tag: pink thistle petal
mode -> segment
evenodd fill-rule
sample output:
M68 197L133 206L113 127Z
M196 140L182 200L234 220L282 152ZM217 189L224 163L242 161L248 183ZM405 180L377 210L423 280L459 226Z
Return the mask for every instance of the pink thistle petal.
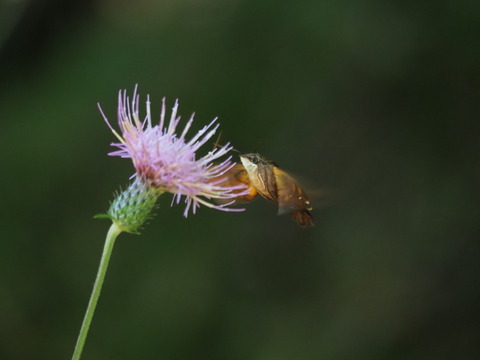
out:
M189 119L180 135L175 134L181 118L177 115L179 106L178 99L175 102L167 125L165 121L166 111L166 101L163 97L159 125L152 124L149 95L146 101L146 115L142 122L139 112L139 101L140 97L135 86L132 102L126 94L126 90L119 91L118 99L117 119L120 133L113 128L99 105L100 111L107 125L120 142L111 144L117 149L109 153L110 156L118 156L122 158L131 158L135 168L136 174L148 186L173 194L172 203L179 203L182 197L185 196L185 217L190 211L194 213L202 205L215 209L225 211L243 211L244 209L227 207L235 202L236 197L248 194L248 190L245 185L225 186L220 185L226 180L222 176L236 164L231 160L231 156L219 163L214 162L229 152L233 148L228 144L210 151L206 156L198 158L196 152L209 140L214 136L219 126L216 118L200 130L188 142L185 138L192 125L194 118L194 113ZM216 199L228 200L219 205L207 201Z

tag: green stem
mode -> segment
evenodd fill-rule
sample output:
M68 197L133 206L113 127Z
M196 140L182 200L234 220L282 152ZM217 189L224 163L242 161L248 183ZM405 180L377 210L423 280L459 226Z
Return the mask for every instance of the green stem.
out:
M110 258L116 238L122 231L114 222L110 228L107 235L96 279L87 309L84 318L77 341L73 355L71 360L79 360L81 356L90 325L93 317L107 269Z

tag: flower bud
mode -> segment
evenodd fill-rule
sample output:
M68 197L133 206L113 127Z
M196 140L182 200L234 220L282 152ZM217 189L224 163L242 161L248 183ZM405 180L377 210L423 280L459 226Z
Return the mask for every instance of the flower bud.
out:
M157 199L163 193L155 189L147 186L139 179L135 177L134 181L123 191L119 193L113 201L108 211L108 217L123 231L136 234L140 231L145 223L151 218Z

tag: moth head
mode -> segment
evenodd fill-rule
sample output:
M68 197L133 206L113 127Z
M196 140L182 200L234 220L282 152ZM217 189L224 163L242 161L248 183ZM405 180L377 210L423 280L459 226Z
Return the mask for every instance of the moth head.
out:
M255 171L260 167L265 166L277 166L274 162L264 157L257 153L247 153L249 154L244 154L240 155L240 158L243 165L247 171L247 172L251 173Z
M247 153L249 154L244 154L240 155L240 158L243 165L248 173L252 173L256 171L257 171L258 166L262 159L260 155L256 153Z

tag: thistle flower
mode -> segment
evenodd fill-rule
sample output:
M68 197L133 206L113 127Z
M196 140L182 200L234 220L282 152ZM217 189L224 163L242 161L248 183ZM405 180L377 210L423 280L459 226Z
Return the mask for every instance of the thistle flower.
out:
M119 91L118 116L119 133L114 129L99 106L100 111L107 124L120 142L111 144L118 149L108 155L132 159L136 171L130 185L116 196L107 213L96 217L112 219L112 224L107 235L97 275L92 292L76 343L72 360L80 359L101 291L110 259L116 239L121 232L137 233L151 216L158 198L162 193L167 192L174 194L172 202L178 203L184 195L186 206L184 213L185 218L191 208L193 214L201 204L213 208L226 211L244 211L227 207L239 196L245 195L249 192L245 185L229 186L227 172L235 165L230 158L218 163L220 158L228 153L233 148L228 144L215 148L206 155L197 159L196 151L214 135L219 125L215 124L217 117L189 140L185 137L192 124L194 115L190 118L181 134L177 135L176 130L181 117L177 116L178 100L175 102L169 122L165 125L165 99L163 99L159 125L152 125L149 96L147 96L145 119L141 122L139 114L139 98L136 87L131 101L126 95L126 91ZM214 200L219 204L213 204L207 200Z
M118 149L108 154L132 159L136 172L135 176L142 180L148 187L155 188L159 193L168 192L173 194L172 204L179 203L184 195L186 206L184 213L185 218L191 209L193 214L201 204L211 208L226 211L241 211L245 209L231 208L227 207L235 202L235 198L241 195L245 185L231 186L225 186L223 175L235 165L230 156L220 163L218 159L227 154L232 148L229 143L214 149L198 159L196 153L215 133L219 126L216 117L188 141L186 135L194 120L194 113L190 118L179 136L176 131L181 118L177 117L178 105L178 99L175 103L167 125L165 117L166 113L165 98L163 98L160 120L158 125L152 125L149 95L146 102L146 115L142 122L139 113L139 97L136 86L131 103L126 94L126 90L119 92L118 103L118 124L120 133L114 129L99 106L100 111L107 124L120 142L111 144ZM207 200L217 200L223 204L213 204Z

